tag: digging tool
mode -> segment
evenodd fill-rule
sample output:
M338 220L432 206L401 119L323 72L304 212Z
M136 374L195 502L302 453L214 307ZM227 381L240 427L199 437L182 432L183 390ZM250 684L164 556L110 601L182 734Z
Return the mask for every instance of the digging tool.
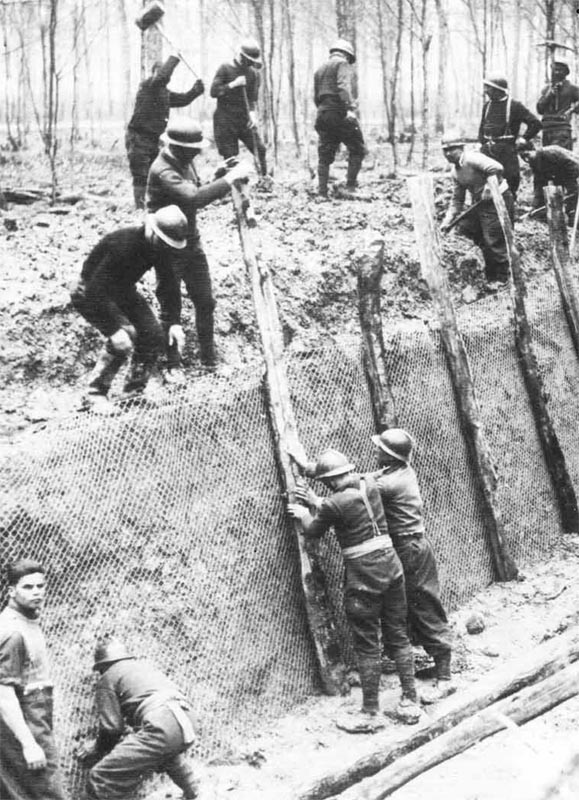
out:
M463 219L467 216L473 211L482 203L482 199L477 201L471 205L464 211L452 220L450 224L447 227L444 233L448 233L453 228Z
M134 20L139 29L143 32L153 26L158 30L160 34L172 48L183 63L197 79L200 77L192 66L187 62L182 53L172 40L166 35L159 22L165 13L165 8L163 3L158 0L151 0L144 8L141 14Z
M253 155L257 173L258 176L261 175L261 167L258 155L258 143L255 129L253 126L250 128L251 132L253 145ZM248 124L251 124L251 116L249 103L247 94L246 87L242 85L241 90L244 103L248 118Z
M525 221L527 219L537 215L539 213L546 210L547 206L543 204L543 206L533 209L520 217L519 222ZM577 192L563 197L563 203L567 199L576 196Z

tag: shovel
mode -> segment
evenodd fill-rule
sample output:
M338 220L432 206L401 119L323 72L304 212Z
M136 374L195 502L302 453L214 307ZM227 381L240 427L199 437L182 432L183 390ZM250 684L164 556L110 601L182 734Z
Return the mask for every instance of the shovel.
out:
M470 206L464 211L452 220L445 230L445 234L449 232L463 219L479 206L482 202L482 200L478 200Z
M158 24L165 13L165 8L163 3L158 0L151 0L144 8L141 14L134 20L139 29L143 32L154 25L161 35L175 51L177 56L196 78L200 76L185 59L181 52Z

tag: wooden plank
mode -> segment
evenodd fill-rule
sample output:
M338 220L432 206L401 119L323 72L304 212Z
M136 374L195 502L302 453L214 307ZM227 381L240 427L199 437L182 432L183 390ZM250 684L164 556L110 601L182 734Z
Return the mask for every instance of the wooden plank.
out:
M391 795L402 786L431 768L463 752L477 743L509 726L508 719L517 724L522 724L542 714L579 693L579 664L573 664L540 682L494 704L462 722L453 729L414 752L401 758L394 764L373 776L355 785L331 800L366 800L381 800Z
M526 291L519 252L515 246L512 225L495 176L490 176L486 183L490 188L504 234L510 263L512 280L512 293L514 309L515 342L537 432L559 509L563 530L568 533L576 533L579 529L579 517L575 492L568 473L564 456L549 413L541 376L533 345L532 338L524 301Z
M300 447L283 358L283 339L270 269L258 260L253 238L254 230L249 228L244 214L249 201L242 184L235 182L232 188L233 202L238 225L244 261L252 290L254 305L266 368L267 398L269 413L276 446L276 453L281 477L289 500L294 500L296 486L300 478L294 463L288 456L288 448ZM346 676L337 629L328 598L326 581L320 559L318 542L305 539L300 521L290 520L299 550L301 577L309 626L316 652L324 691L331 695L348 693L350 688Z
M439 320L441 337L464 435L472 462L475 468L485 507L486 526L496 577L502 581L516 579L518 571L505 540L503 524L496 499L497 479L493 461L483 432L479 408L467 353L459 331L447 281L443 268L434 210L432 178L426 174L407 179L414 215L414 224L423 277L428 284L433 304Z
M569 245L568 243L566 219L563 208L563 195L561 187L547 185L544 189L544 193L547 210L552 263L560 294L563 308L576 354L579 358L579 305L577 297L576 287L570 265Z
M399 427L392 392L386 369L386 356L381 315L381 287L383 268L384 239L376 233L370 237L357 263L358 309L362 335L365 370L370 393L375 426L378 433L388 428Z

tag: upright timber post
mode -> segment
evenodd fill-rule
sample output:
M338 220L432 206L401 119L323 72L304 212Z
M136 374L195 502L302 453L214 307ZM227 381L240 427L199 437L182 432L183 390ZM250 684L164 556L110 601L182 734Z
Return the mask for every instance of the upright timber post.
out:
M375 427L379 434L387 428L398 427L398 423L392 393L385 366L386 362L385 349L381 319L381 305L380 298L383 269L384 239L378 233L373 233L357 263L358 306L363 344L364 361L371 398Z
M162 60L163 44L162 36L157 26L154 25L141 32L141 80L150 75L154 62ZM149 5L150 0L142 0L143 9Z
M563 196L561 188L548 185L544 189L544 194L547 211L552 262L561 298L563 308L576 354L579 358L579 307L576 290L576 286L571 272L566 220L563 210Z
M241 242L243 256L252 289L255 311L259 328L266 369L267 392L270 418L276 442L278 464L288 498L293 501L297 481L300 477L292 460L288 454L288 447L294 448L298 442L297 431L283 359L283 339L276 304L272 279L269 269L258 261L253 240L253 230L248 227L245 211L248 205L248 198L242 184L235 181L231 189ZM302 583L309 626L314 642L324 690L329 695L346 694L349 690L337 630L328 599L325 576L320 562L317 542L305 539L300 521L291 520L299 551Z
M512 280L512 293L514 310L515 343L539 438L559 508L563 530L568 533L576 533L579 529L579 520L576 495L567 470L565 458L559 443L548 409L542 381L532 341L531 333L524 302L526 291L519 254L514 242L513 232L511 222L495 176L490 176L487 180L504 234L510 263Z
M432 179L429 175L424 174L407 179L414 214L415 230L423 276L429 287L433 303L440 321L442 341L449 369L464 434L484 499L489 540L496 576L499 581L515 580L519 572L505 542L503 525L496 500L497 478L493 463L482 429L479 409L467 354L458 328L447 281L441 262L440 245L435 222Z

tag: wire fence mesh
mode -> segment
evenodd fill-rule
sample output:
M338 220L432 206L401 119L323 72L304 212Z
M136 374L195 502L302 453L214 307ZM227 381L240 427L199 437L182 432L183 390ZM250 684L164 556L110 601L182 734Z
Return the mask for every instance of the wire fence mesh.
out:
M57 685L57 734L71 794L80 797L83 776L74 763L74 746L94 725L91 659L96 637L119 634L135 654L149 657L171 675L194 701L200 722L199 757L225 756L246 737L319 690L314 653L308 635L300 588L297 548L287 523L260 372L234 379L206 378L157 408L134 408L106 420L86 414L47 427L12 445L0 464L1 485L0 554L3 561L26 553L42 560L50 569L50 592L44 619ZM410 430L418 442L415 462L424 495L427 531L437 553L446 604L453 609L493 580L483 507L462 435L437 327L411 321L386 328L388 370L400 425ZM558 516L515 353L507 294L469 308L458 317L477 387L483 426L500 475L498 499L514 558L525 562L547 557L559 533ZM331 445L347 453L363 471L375 468L372 443L373 421L358 339L326 341L307 351L287 351L288 378L301 440L310 456ZM555 290L528 299L534 336L553 416L573 480L578 476L576 413L578 366ZM352 655L341 604L341 559L333 537L326 537L321 550L331 598L348 661Z

